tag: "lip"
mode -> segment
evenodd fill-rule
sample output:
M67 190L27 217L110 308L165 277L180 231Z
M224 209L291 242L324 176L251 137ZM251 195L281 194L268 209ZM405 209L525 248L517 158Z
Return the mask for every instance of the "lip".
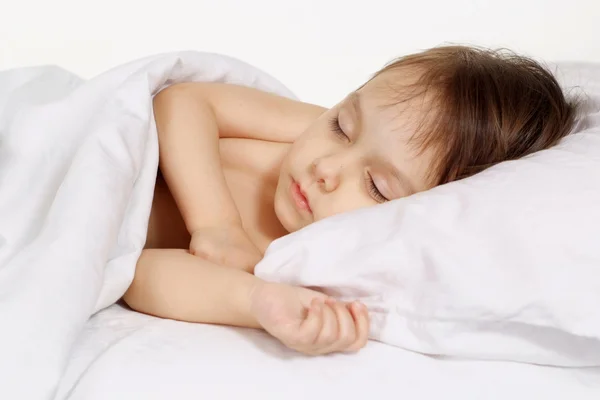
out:
M290 188L292 198L297 208L312 214L312 209L311 211L310 203L305 193L297 182L293 178Z

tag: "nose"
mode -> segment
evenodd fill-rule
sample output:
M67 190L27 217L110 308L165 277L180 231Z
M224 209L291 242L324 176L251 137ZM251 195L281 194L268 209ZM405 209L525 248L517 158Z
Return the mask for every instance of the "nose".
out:
M330 156L326 156L315 159L312 163L311 167L313 178L321 189L326 192L331 192L337 189L340 183L341 173L344 167L342 157Z

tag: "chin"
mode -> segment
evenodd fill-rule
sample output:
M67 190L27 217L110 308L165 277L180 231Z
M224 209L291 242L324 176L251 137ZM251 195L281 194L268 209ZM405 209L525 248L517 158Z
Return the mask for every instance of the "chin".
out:
M276 193L274 201L274 208L275 214L277 218L285 230L290 233L296 230L295 227L296 224L294 224L290 217L290 212L286 209L285 205Z

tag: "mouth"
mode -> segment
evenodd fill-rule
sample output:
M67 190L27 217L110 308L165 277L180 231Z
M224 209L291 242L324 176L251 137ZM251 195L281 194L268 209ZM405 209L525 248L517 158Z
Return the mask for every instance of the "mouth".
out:
M312 210L311 210L309 202L305 194L302 190L299 184L292 178L291 189L290 187L292 197L297 208L312 214Z

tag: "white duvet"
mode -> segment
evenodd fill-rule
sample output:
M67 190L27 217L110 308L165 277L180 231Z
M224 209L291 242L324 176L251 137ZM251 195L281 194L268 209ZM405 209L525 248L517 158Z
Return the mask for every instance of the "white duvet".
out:
M235 82L292 97L285 87L258 69L234 59L213 54L186 52L149 57L114 69L88 82L53 66L0 72L0 321L0 399L131 399L238 398L260 392L263 398L363 398L367 396L378 398L438 398L450 395L454 398L540 398L562 393L558 398L598 399L600 374L598 369L555 369L525 365L435 359L374 342L356 357L337 355L315 359L296 356L265 334L255 331L163 320L131 312L114 303L122 296L132 279L136 261L144 243L157 165L157 144L151 104L152 95L166 85L180 81L197 80Z
M0 73L0 319L0 399L43 399L52 397L67 362L72 346L91 315L118 300L132 281L136 261L144 243L158 161L156 133L152 111L152 95L166 85L179 81L198 80L239 83L290 96L287 89L266 74L238 60L212 54L187 52L150 57L116 68L90 81L83 81L64 70L53 67L19 69Z

